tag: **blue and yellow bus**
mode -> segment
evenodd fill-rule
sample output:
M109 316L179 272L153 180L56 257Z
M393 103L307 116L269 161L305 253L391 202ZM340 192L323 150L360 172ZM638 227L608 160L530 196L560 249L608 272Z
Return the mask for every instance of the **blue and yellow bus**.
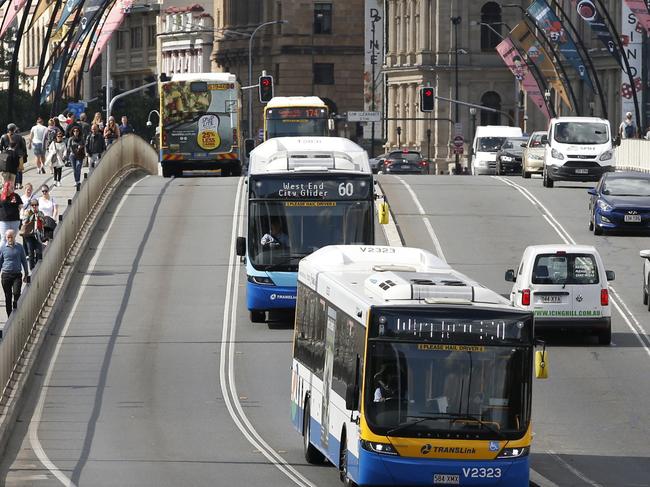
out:
M291 383L291 415L294 426L302 435L306 461L314 464L327 460L338 467L341 479L348 485L448 486L452 485L529 486L529 453L532 439L531 420L531 398L533 370L538 378L545 377L544 351L535 352L532 314L511 306L503 297L464 276L430 253L421 249L372 246L329 246L301 260L299 270Z
M374 211L374 183L366 151L349 140L335 137L280 137L264 142L252 151L250 157L248 184L248 220L247 237L238 237L237 254L246 257L247 289L247 306L253 322L264 322L268 311L291 310L295 307L297 272L300 259L324 246L335 244L373 244L375 240Z
M328 136L330 131L329 112L327 105L321 98L314 96L292 96L288 97L274 97L264 106L264 141L276 137L317 136Z

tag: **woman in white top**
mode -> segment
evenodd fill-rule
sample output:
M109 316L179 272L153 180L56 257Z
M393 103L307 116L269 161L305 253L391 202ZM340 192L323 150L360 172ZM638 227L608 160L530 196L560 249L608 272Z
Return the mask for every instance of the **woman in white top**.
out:
M47 154L46 163L52 167L54 174L54 185L59 186L61 185L62 172L66 159L67 148L64 139L63 132L57 132L54 139L49 145Z
M46 184L42 184L41 190L42 196L38 199L39 203L39 210L46 216L48 216L57 221L58 217L58 205L55 200L53 196L49 193L49 188Z

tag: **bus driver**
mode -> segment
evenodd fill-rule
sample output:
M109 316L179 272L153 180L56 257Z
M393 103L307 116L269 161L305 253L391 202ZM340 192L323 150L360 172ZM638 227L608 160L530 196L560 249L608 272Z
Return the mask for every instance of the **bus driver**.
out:
M289 239L287 234L283 232L281 224L279 220L272 220L270 226L270 231L264 234L260 242L262 246L266 246L274 248L281 247L289 248Z

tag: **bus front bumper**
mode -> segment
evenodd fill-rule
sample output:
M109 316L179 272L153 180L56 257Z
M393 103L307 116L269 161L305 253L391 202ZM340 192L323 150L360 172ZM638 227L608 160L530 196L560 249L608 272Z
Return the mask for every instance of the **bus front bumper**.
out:
M286 309L295 309L296 297L296 286L285 286L263 285L256 284L249 281L247 283L247 308L251 311L262 311Z
M462 460L411 458L378 454L360 448L359 469L354 476L357 483L361 485L386 486L427 486L444 485L510 487L529 487L529 457L505 460ZM444 475L458 480L458 483L452 482L444 483Z

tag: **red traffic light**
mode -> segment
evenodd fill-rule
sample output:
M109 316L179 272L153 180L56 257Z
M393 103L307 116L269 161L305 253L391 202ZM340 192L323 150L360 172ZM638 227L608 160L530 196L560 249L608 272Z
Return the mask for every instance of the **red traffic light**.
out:
M259 76L259 96L260 102L265 103L269 102L273 97L273 93L274 89L273 84L273 80L272 76Z
M429 89L425 90L424 91L424 95L427 97L431 97L433 95L433 91Z
M425 112L432 112L434 109L434 93L433 88L429 87L421 87L420 90L420 111Z

